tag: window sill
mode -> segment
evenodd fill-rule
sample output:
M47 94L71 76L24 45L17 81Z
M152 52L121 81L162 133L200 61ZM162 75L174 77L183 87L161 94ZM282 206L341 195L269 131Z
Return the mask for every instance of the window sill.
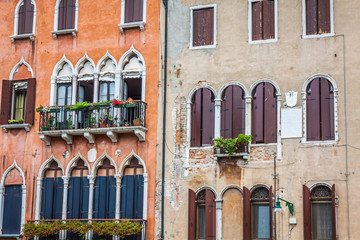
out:
M275 146L279 143L260 143L258 144L250 144L250 147L256 147L271 146Z
M190 45L189 49L193 50L200 49L207 49L216 48L216 44L211 45L199 46L194 46Z
M249 40L249 44L260 44L273 43L278 41L278 39L276 38L272 39L258 40Z
M28 34L23 34L10 36L12 42L14 43L15 41L16 40L29 38L32 41L36 40L35 39L35 34L31 33L26 33Z
M305 39L319 38L330 37L335 36L335 33L325 33L323 34L306 35L302 35L302 38Z
M141 31L144 31L145 23L144 21L140 21L138 22L132 22L128 23L118 24L120 31L122 34L124 31L124 29L130 28L134 28L139 27Z
M20 240L21 239L21 235L19 234L2 234L1 233L0 238L15 238Z
M212 144L211 146L207 146L197 147L190 147L189 150L201 150L212 149L213 148Z
M63 29L65 30L61 30L51 31L52 34L54 39L57 39L58 35L61 35L72 34L74 38L77 36L77 30L75 29Z
M7 130L14 129L20 129L24 128L26 132L29 132L32 125L30 124L26 124L27 123L23 124L11 124L1 125L1 126L6 134L9 131Z
M319 146L332 146L337 144L338 143L334 140L324 141L309 141L305 140L301 142L306 145Z

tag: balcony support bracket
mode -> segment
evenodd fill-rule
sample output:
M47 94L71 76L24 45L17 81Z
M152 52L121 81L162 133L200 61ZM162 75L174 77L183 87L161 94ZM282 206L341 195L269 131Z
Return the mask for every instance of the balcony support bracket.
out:
M51 138L50 137L43 134L40 134L40 140L42 140L45 144L46 146L50 146L51 144Z
M95 138L94 134L87 132L85 132L84 135L84 137L88 140L90 144L94 144L95 142Z
M135 131L134 129L134 134L138 137L139 141L143 142L144 140L145 142L145 131L137 129Z
M62 139L66 141L65 142L69 145L72 145L73 141L73 137L70 135L66 133L62 133L61 136Z
M107 131L106 134L114 144L115 143L118 141L118 134L112 131Z

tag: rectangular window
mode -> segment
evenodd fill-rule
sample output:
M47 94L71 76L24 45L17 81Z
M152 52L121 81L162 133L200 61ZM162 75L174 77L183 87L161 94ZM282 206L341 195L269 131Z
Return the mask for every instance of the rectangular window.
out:
M143 0L125 0L125 23L136 22L143 21Z
M58 12L58 30L73 29L75 28L75 20L76 8L76 4L75 0L62 0L59 5Z
M312 226L313 240L332 240L332 205L330 201L329 203L323 202L324 203L319 202L313 202L312 205Z
M191 38L191 42L190 47L198 47L209 46L216 47L216 33L215 35L216 21L215 13L216 9L214 4L210 6L206 6L191 8L192 28Z
M23 120L24 118L26 103L26 89L24 90L15 90L14 107L14 114L13 119L16 120Z
M275 0L261 0L259 1L252 1L251 4L251 40L253 41L260 40L275 39Z
M198 227L197 231L198 239L205 239L205 225L206 221L205 214L205 205L198 205L198 219L197 227Z
M270 217L269 204L267 203L262 204L262 203L256 204L258 203L254 203L252 206L252 239L270 239Z
M303 15L305 22L304 31L303 35L312 35L329 34L333 34L333 28L332 23L333 19L332 2L334 0L304 0L305 8L304 6Z

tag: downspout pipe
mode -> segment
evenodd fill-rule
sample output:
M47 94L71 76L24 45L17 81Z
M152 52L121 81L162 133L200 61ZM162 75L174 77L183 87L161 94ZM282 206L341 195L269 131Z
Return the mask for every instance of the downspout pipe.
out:
M168 0L163 0L163 2L165 9L165 27L164 32L165 30L164 36L165 34L164 43L164 69L163 67L164 72L163 74L164 78L163 85L163 121L162 125L163 129L162 136L162 173L161 180L162 178L161 191L161 237L160 239L164 240L164 201L165 201L164 197L165 173L165 152L166 120L166 111L167 89L167 51L168 19Z

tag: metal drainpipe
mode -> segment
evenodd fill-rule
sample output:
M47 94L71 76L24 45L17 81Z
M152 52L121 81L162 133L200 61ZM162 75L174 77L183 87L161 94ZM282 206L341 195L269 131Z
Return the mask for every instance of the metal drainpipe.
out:
M167 90L166 92L167 86L167 39L168 17L168 0L163 0L163 2L165 9L165 26L164 53L164 72L163 93L163 124L162 145L162 175L161 196L161 239L163 240L164 238L164 195L165 173L165 145L166 123L166 102Z

